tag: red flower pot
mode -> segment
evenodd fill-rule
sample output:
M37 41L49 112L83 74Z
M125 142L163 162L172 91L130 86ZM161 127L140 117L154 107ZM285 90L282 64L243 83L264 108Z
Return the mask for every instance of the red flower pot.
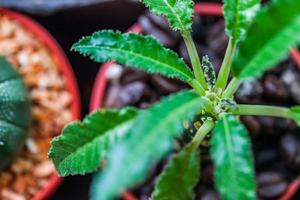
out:
M92 93L91 101L90 106L90 111L94 111L102 106L104 101L106 88L107 84L106 73L108 69L112 63L107 63L102 65L97 75L94 85ZM195 12L199 14L213 16L223 16L222 6L221 4L213 3L200 3L195 5ZM278 200L287 200L291 199L298 190L300 186L300 176L295 179L295 180L291 182L287 190ZM300 70L300 51L294 49L291 52L291 57L295 62ZM128 192L123 192L122 196L124 200L136 200L138 199ZM128 30L131 32L141 32L141 27L137 24L136 24Z
M81 106L79 91L77 86L77 82L73 73L72 68L67 58L62 50L58 44L50 34L40 25L36 22L30 18L18 13L8 10L0 8L0 13L18 22L22 26L36 37L38 41L44 44L45 46L50 52L56 60L58 64L59 69L64 76L66 81L67 88L71 94L72 98L71 110L72 114L72 119L75 120L80 118ZM44 200L49 198L50 196L60 184L62 180L55 172L50 179L47 185L38 192L32 200Z

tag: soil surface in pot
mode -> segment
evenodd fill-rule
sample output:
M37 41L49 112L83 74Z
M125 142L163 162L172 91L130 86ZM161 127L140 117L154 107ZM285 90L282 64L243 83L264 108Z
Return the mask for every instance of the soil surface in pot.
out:
M51 176L55 170L51 162L47 159L47 155L50 145L50 140L59 133L64 124L72 120L71 105L71 95L67 89L65 80L59 69L58 63L45 46L33 35L14 20L6 16L0 14L0 55L4 56L13 64L23 77L28 89L32 105L32 124L30 130L29 136L26 140L24 148L18 158L6 169L0 173L0 200L28 200L35 196L41 189L47 185Z
M247 116L240 118L249 131L253 144L253 150L255 157L255 164L257 179L257 191L259 199L276 199L285 192L290 182L298 176L300 164L300 140L297 133L299 130L293 121L283 119L268 117L257 117ZM130 69L115 64L107 71L107 78L111 81L106 92L105 106L119 108L128 105L132 105L143 109L158 101L161 97L180 90L187 86L175 80L170 80L157 75L148 75L143 72ZM294 60L288 59L272 70L268 71L259 79L254 79L247 81L241 85L236 95L237 102L242 103L249 103L288 106L300 104L300 73L293 61ZM197 44L197 48L200 55L209 55L217 71L221 63L225 51L228 39L224 32L224 19L217 17L204 17L196 15L194 21L193 36ZM143 29L143 34L150 34L156 37L166 46L175 50L184 58L187 63L190 63L184 43L178 34L170 30L166 21L149 13L140 17L139 22ZM209 140L205 140L202 144L203 151L202 160L201 177L195 191L197 195L196 199L207 200L216 200L220 199L213 185L213 166L208 154L209 144ZM169 157L155 165L147 181L143 184L131 190L140 200L148 200L151 195L156 176L160 173ZM196 131L193 127L185 132L183 138L177 143L181 144L189 140ZM294 199L299 199L300 196L295 196Z

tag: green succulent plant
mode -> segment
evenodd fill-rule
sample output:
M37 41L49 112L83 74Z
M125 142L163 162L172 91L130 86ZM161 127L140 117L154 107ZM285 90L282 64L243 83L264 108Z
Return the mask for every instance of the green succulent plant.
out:
M4 57L0 56L0 170L4 169L15 157L21 149L27 135L30 124L31 119L30 108L30 103L27 91L21 76L17 72L5 59Z
M157 200L187 200L195 198L193 190L199 179L200 157L201 148L199 146L205 137L211 132L211 145L210 152L215 172L215 186L224 200L251 200L256 199L256 188L253 157L249 137L245 128L239 120L238 116L246 115L282 117L294 120L300 125L300 107L289 108L264 105L255 105L237 104L233 97L241 82L250 77L258 77L287 56L291 47L300 42L300 0L274 0L262 7L259 0L224 0L223 10L226 23L226 32L230 39L219 74L216 76L208 57L204 56L201 62L196 50L191 34L193 11L193 0L143 0L146 6L155 14L165 16L173 29L180 32L186 44L192 65L192 71L175 52L165 48L152 37L133 33L122 34L111 30L100 31L82 39L71 48L97 62L105 62L115 60L119 63L154 74L158 74L171 78L178 79L190 85L191 89L183 91L170 95L146 110L140 110L129 107L121 109L101 109L88 116L81 122L74 122L65 127L61 135L52 141L52 145L49 155L53 161L59 174L63 176L88 173L98 170L101 166L101 161L106 160L105 168L96 175L92 184L91 199L96 200L106 200L113 199L126 189L144 181L153 163L165 157L174 147L174 141L182 136L184 129L184 122L201 118L198 122L202 125L197 131L189 143L169 161L164 170L157 179L152 199ZM233 73L233 78L229 81L229 73Z

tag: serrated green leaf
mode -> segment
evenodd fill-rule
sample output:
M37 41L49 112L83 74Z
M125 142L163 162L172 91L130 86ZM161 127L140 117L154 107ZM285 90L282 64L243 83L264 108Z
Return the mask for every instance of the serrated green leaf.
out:
M192 18L194 11L194 7L193 9L194 4L192 0L142 0L142 1L153 13L157 15L161 15L165 16L174 30L179 30L183 33L187 33L191 31L192 23Z
M138 112L135 108L123 108L122 110L110 109L101 109L89 115L81 122L72 122L64 128L61 135L51 141L51 148L49 152L49 156L53 161L60 176L83 174L95 171L101 166L101 161L106 158L108 152L112 145L114 145L127 132Z
M150 36L145 36L133 33L122 34L119 32L115 32L108 30L95 32L92 36L85 37L75 44L73 45L72 49L82 54L87 55L97 62L106 62L115 60L121 64L140 69L150 73L160 74L168 77L181 79L182 81L189 82L194 78L191 71L181 58L174 52L163 47L157 40Z
M235 75L240 78L244 78L254 76L258 76L268 69L274 66L288 54L290 48L298 42L300 41L300 1L296 0L277 0L271 2L269 6L267 6L260 11L255 18L247 33L247 37L241 44L233 63L233 71Z
M215 184L219 192L224 200L256 200L256 190L254 170L253 157L251 150L251 144L245 127L233 116L225 115L217 123L212 135L211 146L211 156L214 164L215 172Z
M288 112L288 116L295 121L298 125L299 127L300 125L300 106L293 106L295 107L291 107Z
M188 145L175 156L169 162L162 173L157 180L155 188L151 198L154 200L194 200L194 194L193 189L196 185L198 181L200 174L200 156L199 151L192 146L193 145Z
M190 91L182 91L182 92L169 96L153 106L149 110L141 112L132 126L131 130L128 131L126 139L121 141L111 151L105 170L97 175L94 180L91 192L91 196L93 200L108 200L112 199L129 187L141 182L147 177L147 173L150 169L152 163L162 158L166 153L172 149L174 139L182 134L183 130L183 122L192 119L195 115L201 111L204 105L204 100L194 92Z
M246 34L246 32L248 28L260 7L260 0L224 0L224 4L223 8L224 12L224 16L226 23L226 31L227 35L231 37L234 44L244 38Z

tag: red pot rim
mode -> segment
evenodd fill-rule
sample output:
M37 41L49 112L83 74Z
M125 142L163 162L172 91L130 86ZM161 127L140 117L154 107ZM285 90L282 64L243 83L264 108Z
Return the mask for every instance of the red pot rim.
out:
M72 119L73 120L79 119L81 114L81 105L80 96L75 76L71 66L66 56L61 48L54 38L47 32L45 28L44 28L34 20L28 17L16 12L6 9L0 8L0 13L5 15L15 20L22 26L38 38L38 40L44 44L49 50L58 64L59 69L64 76L66 80L66 87L70 92L72 96L73 100L71 105ZM50 179L48 184L37 193L31 200L44 200L49 198L57 188L60 184L62 180L55 172Z
M102 65L98 73L93 87L91 100L90 107L90 111L94 111L103 106L103 102L105 95L106 89L108 82L106 78L106 72L113 62L109 62ZM223 16L222 5L217 3L196 3L195 6L195 13L206 15L219 16ZM300 184L300 176L293 181L289 184L287 191L277 200L288 200L292 198L295 193L299 190ZM296 49L292 49L290 55L300 69L300 51ZM122 196L124 200L136 200L138 199L128 192L123 192ZM134 24L128 31L131 32L137 32L137 33L141 32L141 28L138 24Z

